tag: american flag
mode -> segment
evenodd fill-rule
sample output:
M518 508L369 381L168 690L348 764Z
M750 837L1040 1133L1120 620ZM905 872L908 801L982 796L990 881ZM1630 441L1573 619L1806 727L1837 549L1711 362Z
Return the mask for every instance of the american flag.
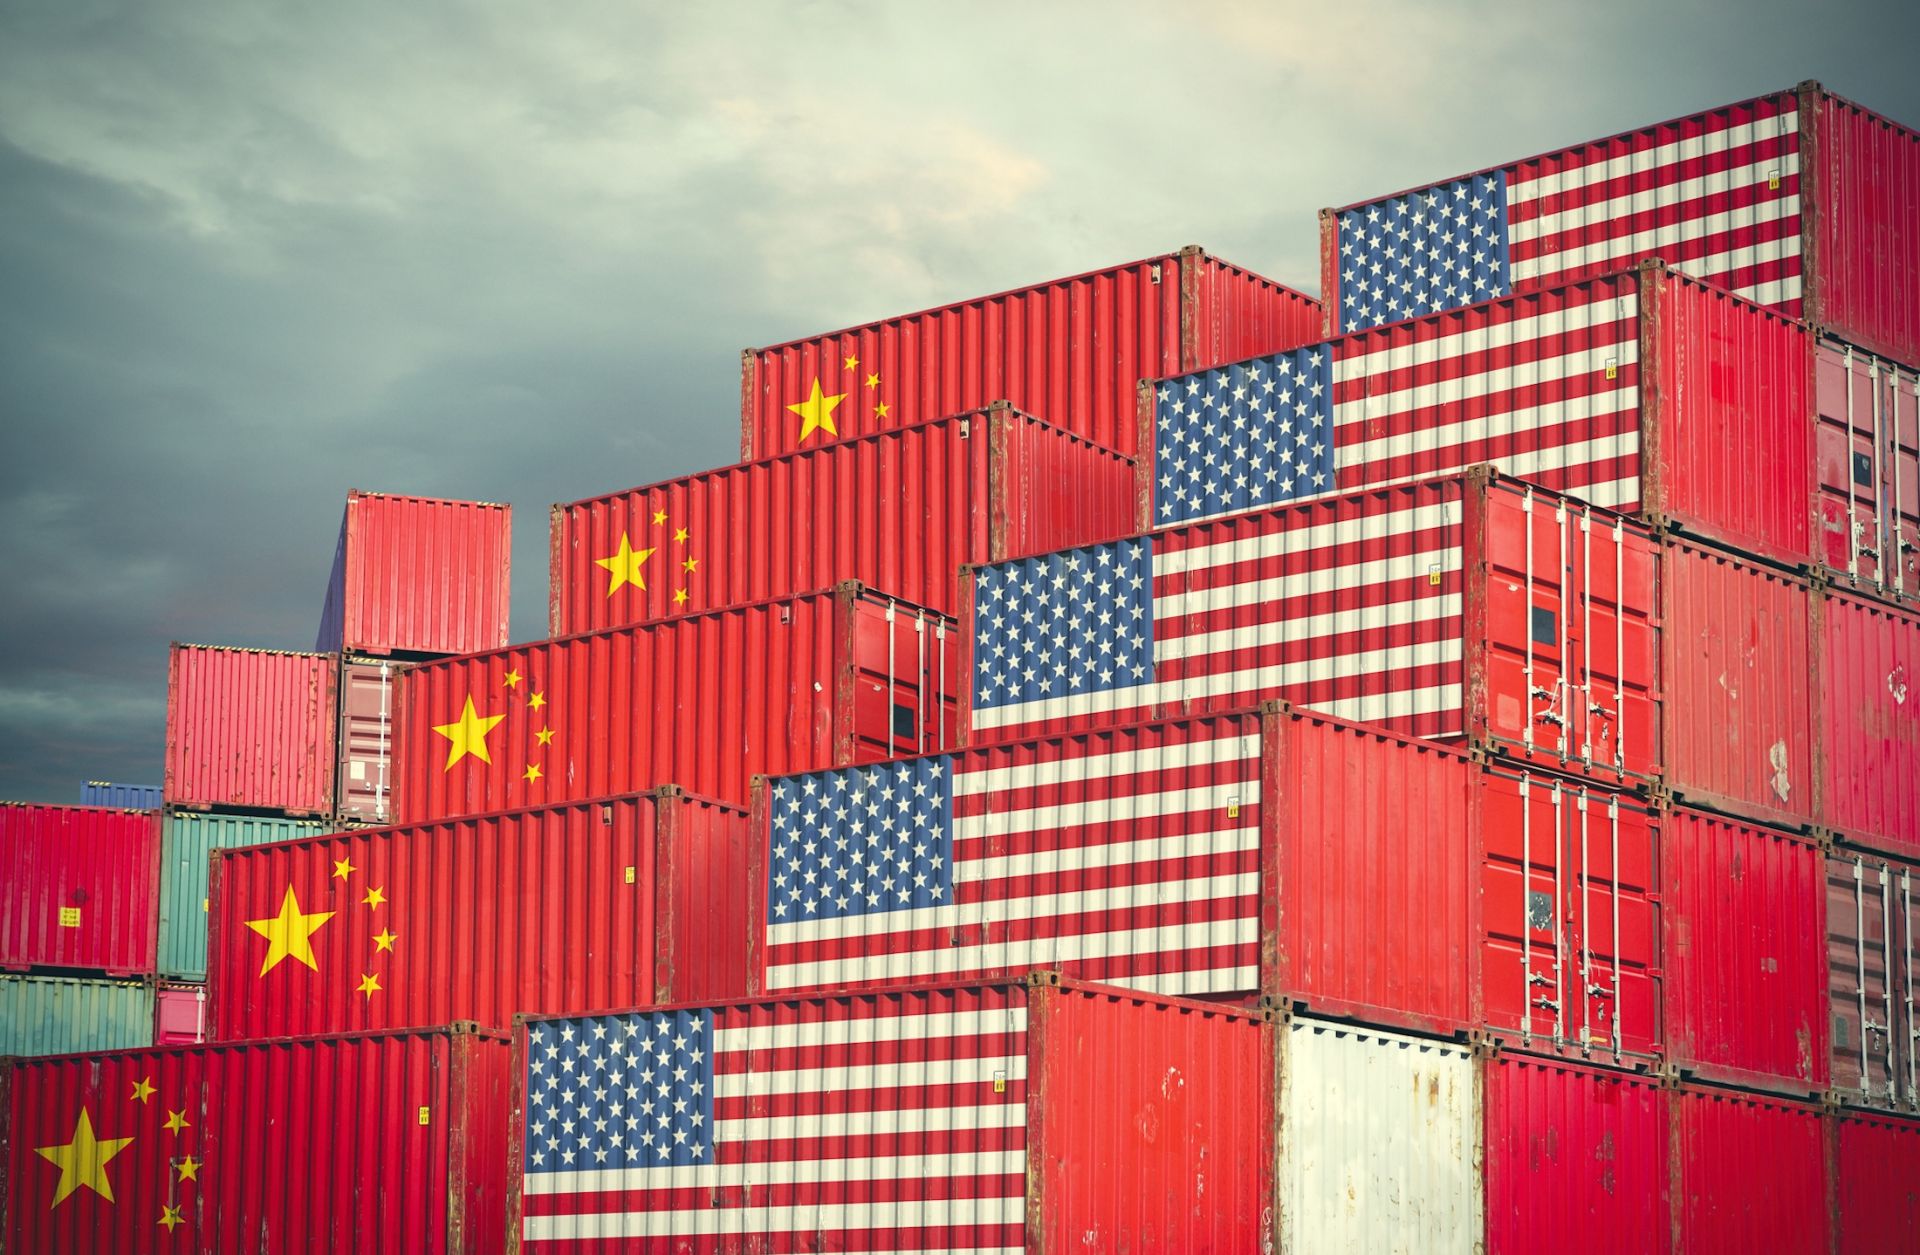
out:
M1640 502L1639 276L1623 273L1522 302L1488 305L1406 333L1346 336L1307 348L1163 380L1156 383L1154 523L1170 525L1342 491L1364 490L1457 471L1481 462L1609 509L1632 511Z
M776 779L769 788L770 861L764 946L768 989L849 986L927 977L977 977L1051 968L1081 978L1182 996L1252 991L1257 988L1260 809L1260 726L1257 716L1143 728L1108 737L1042 742L1017 751L983 750Z
M652 1252L731 1249L740 1237L762 1238L768 1250L1023 1251L1025 1246L1027 1012L1023 992L1014 986L920 991L908 995L667 1010L529 1021L525 1047L525 1138L522 1148L522 1245L535 1248Z
M1501 296L1560 284L1656 256L1686 273L1797 317L1801 311L1801 265L1798 112L1797 95L1785 93L1337 211L1329 263L1337 268L1339 328L1350 332Z

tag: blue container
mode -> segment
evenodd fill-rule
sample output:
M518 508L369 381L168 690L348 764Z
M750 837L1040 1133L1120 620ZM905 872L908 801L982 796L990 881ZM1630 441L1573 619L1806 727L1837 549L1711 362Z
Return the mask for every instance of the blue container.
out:
M160 786L121 784L102 781L87 781L81 786L80 805L118 809L152 810L162 806Z

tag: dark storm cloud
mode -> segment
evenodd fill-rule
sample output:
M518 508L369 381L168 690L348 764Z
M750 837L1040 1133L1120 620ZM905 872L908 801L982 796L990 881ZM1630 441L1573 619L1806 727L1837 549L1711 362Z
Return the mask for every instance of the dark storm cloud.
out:
M86 775L158 781L167 640L309 647L347 487L509 500L516 506L515 638L543 630L546 504L725 462L736 448L737 349L1195 242L1303 288L1317 286L1316 209L1816 77L1880 110L1920 121L1908 46L1871 33L1908 28L1898 9L1796 5L1451 5L969 6L963 16L885 4L638 6L139 6L64 0L0 13L0 593L0 796L63 800Z

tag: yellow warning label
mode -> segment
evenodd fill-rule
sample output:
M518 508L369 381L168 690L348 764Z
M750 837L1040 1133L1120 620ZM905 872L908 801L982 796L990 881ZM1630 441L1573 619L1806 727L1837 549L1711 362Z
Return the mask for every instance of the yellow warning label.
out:
M81 908L68 906L59 908L59 926L65 928L77 928L81 926Z
M418 1123L422 1126L427 1126L430 1122L430 1107L422 1105L418 1110Z
M636 877L636 868L630 865L625 867L624 874L625 883L630 884L635 883Z

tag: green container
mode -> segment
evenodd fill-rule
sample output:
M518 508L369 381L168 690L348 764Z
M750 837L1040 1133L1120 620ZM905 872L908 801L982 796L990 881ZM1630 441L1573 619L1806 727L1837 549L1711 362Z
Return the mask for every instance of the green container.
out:
M87 1052L151 1046L156 996L151 982L95 980L47 976L0 975L0 1056L23 1056Z
M209 889L209 855L213 850L251 846L331 832L329 824L313 821L169 809L164 816L162 828L158 971L163 978L192 981L204 981L207 967L207 901Z

